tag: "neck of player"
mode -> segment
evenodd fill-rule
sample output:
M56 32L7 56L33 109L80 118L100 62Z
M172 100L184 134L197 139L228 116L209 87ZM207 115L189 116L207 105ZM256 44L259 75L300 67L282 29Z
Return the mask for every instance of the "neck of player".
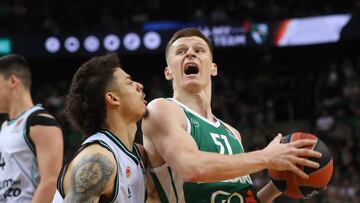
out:
M214 122L215 121L211 108L211 89L210 87L208 88L204 88L201 90L197 92L193 92L185 91L181 89L178 91L174 91L174 99L175 99L189 107L189 108L202 116L210 121Z
M12 97L10 107L8 113L9 118L10 120L15 118L27 110L34 106L34 105L29 92L26 92L22 93L17 93Z
M132 148L134 141L137 128L136 122L124 120L123 117L118 114L112 113L108 113L106 117L106 121L105 122L104 127L109 130L119 138L129 151L132 151L133 148Z

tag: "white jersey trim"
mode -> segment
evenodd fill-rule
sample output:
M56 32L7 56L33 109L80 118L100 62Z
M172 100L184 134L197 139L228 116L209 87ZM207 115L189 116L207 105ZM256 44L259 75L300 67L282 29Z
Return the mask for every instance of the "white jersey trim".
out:
M215 116L213 116L216 121L217 122L212 122L210 121L206 118L194 111L184 104L177 100L173 98L170 98L168 99L176 103L185 109L198 117L209 124L217 128L218 127L219 127L221 123L220 122Z
M225 127L227 129L234 135L236 139L239 143L244 153L245 153L245 150L243 146L241 141L240 140L240 139L237 135L233 130L233 129L230 128L229 125L226 124L222 121L221 121Z

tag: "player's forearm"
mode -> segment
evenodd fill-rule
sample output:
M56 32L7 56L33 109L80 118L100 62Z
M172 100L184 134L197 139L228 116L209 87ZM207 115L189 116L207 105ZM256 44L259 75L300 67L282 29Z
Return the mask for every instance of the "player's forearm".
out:
M57 179L55 178L51 179L53 180L40 181L40 182L36 190L32 200L32 203L48 203L52 202L53 197L56 191L56 187Z
M256 151L247 153L232 155L219 155L221 154L203 152L199 151L198 153L189 155L192 159L190 164L183 164L191 161L182 160L178 165L183 170L183 174L185 181L198 182L209 182L225 180L232 179L238 177L245 176L257 172L266 168L267 164L266 154L262 151Z
M262 203L270 203L279 196L281 195L281 192L277 190L271 181L261 189L257 194Z

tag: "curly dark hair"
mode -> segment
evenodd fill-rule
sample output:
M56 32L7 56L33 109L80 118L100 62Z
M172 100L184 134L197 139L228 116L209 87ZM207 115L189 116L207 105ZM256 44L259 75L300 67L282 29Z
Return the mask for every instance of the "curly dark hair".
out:
M72 81L66 102L66 110L72 126L77 128L88 136L93 134L102 127L106 117L106 112L104 99L104 95L107 88L111 84L114 79L113 73L115 72L116 68L121 68L120 61L118 55L113 53L114 54L108 54L101 56L94 57L82 64L73 77Z

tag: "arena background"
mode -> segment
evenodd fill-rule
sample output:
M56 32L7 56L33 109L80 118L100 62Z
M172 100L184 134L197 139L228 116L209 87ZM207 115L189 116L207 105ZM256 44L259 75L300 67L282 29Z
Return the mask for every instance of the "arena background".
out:
M316 134L328 145L334 158L334 175L326 191L309 200L295 200L284 197L279 198L274 202L306 202L333 203L360 202L360 85L359 81L360 65L360 0L337 1L253 0L231 0L210 2L201 0L185 1L146 0L142 1L110 0L105 1L85 0L75 2L66 0L56 1L4 0L0 2L0 54L16 53L24 55L32 68L33 78L32 94L35 102L44 104L57 118L61 122L65 143L65 161L82 140L82 135L71 128L66 120L63 109L68 87L73 74L81 64L92 56L112 52L119 53L124 69L132 75L134 79L143 82L148 101L158 97L171 97L170 84L164 79L163 72L165 66L164 51L164 44L174 30L188 26L198 27L208 34L215 44L214 60L218 65L220 73L214 80L213 89L213 108L215 115L235 126L241 132L246 150L262 149L279 132L286 134L297 131L303 131ZM119 36L120 46L110 52L103 43L109 34ZM260 188L269 181L266 170L252 175L256 187ZM161 42L157 48L145 46L144 36L150 32L158 33L152 42L160 37ZM137 34L140 40L139 47L132 49L125 46L128 33ZM99 46L92 40L87 50L85 43L89 36L97 38ZM141 132L137 136L137 141L141 143ZM6 119L6 115L1 115L1 120Z

